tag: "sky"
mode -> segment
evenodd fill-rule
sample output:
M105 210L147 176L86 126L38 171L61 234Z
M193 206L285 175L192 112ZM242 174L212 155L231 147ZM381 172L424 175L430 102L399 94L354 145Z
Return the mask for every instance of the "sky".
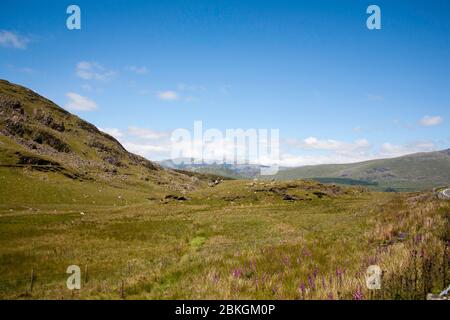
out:
M184 128L194 131L194 121L202 121L203 129L217 129L225 134L227 129L278 129L280 138L280 165L291 166L325 163L342 163L397 156L410 153L444 149L450 147L450 1L393 1L325 0L319 1L251 0L205 1L152 0L42 1L2 0L0 14L0 78L28 87L113 135L129 150L153 160L171 158L171 137L174 129ZM66 8L73 3L81 8L81 30L68 30ZM369 30L366 25L368 5L377 4L381 11L381 30Z

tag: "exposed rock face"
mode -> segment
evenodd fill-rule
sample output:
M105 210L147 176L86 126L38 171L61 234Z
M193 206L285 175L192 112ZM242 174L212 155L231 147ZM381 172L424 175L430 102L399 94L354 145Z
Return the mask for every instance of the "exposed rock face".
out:
M60 164L56 162L29 155L25 155L18 152L14 153L18 156L18 160L17 164L40 165L49 165L60 166Z
M93 169L105 172L104 168L113 173L115 167L125 167L129 164L148 170L159 170L160 168L149 161L127 152L119 142L107 134L102 132L93 125L67 112L50 101L27 89L2 80L0 80L0 133L34 154L35 158L55 158L66 167L71 167L75 170L81 167L91 170ZM17 161L21 163L23 159L19 157Z
M64 132L65 130L64 122L55 122L52 116L48 115L40 115L35 118L39 121L39 122L47 127L60 132Z
M59 152L63 152L67 153L71 151L71 149L69 145L61 140L51 133L46 131L37 131L31 133L32 139L35 142L39 144L45 144L53 148L57 151Z

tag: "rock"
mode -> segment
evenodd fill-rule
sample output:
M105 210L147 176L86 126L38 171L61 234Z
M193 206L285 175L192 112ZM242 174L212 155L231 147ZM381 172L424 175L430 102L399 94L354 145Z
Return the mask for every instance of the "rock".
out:
M67 153L71 151L71 150L70 146L52 134L48 132L44 131L38 131L34 133L32 138L34 142L38 143L39 144L46 144L58 151Z
M299 199L295 196L287 194L285 194L282 199L286 201L295 201Z
M60 132L64 132L65 130L65 128L64 123L60 123L55 121L51 115L47 114L45 115L39 114L36 118L40 123L50 128Z
M171 195L166 195L164 199L167 200L172 200L183 201L187 201L191 199L183 196Z
M20 152L16 152L15 155L18 156L18 160L17 164L30 165L45 165L60 166L60 164L54 161L47 160L42 158L30 155L21 154Z
M328 194L325 193L320 191L316 191L312 193L318 197L318 198L322 198L324 196Z
M442 296L435 294L433 294L429 293L426 298L426 300L448 300L448 297Z

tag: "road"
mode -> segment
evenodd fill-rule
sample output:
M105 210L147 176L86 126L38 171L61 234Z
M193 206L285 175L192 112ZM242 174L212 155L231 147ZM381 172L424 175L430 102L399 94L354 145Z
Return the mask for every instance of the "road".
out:
M450 199L450 188L448 189L446 189L442 191L443 196L446 198Z

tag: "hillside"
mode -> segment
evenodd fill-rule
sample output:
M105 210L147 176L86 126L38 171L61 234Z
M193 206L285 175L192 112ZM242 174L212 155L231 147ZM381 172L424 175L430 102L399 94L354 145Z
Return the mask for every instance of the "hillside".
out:
M433 152L413 154L391 159L381 159L349 164L331 164L299 167L281 170L274 178L278 180L284 180L304 178L311 178L316 179L322 182L332 182L336 183L364 185L380 190L417 191L450 184L450 149Z
M123 198L125 193L139 197L140 201L172 191L185 192L208 183L196 177L166 169L142 157L129 152L113 137L101 131L93 125L66 111L47 99L28 89L0 79L0 176L2 180L1 191L13 190L17 192L10 192L8 202L15 198L17 203L60 201L79 197L89 198L89 192L105 189L102 196L108 198L107 194L114 198ZM5 200L6 192L1 192L0 200Z

